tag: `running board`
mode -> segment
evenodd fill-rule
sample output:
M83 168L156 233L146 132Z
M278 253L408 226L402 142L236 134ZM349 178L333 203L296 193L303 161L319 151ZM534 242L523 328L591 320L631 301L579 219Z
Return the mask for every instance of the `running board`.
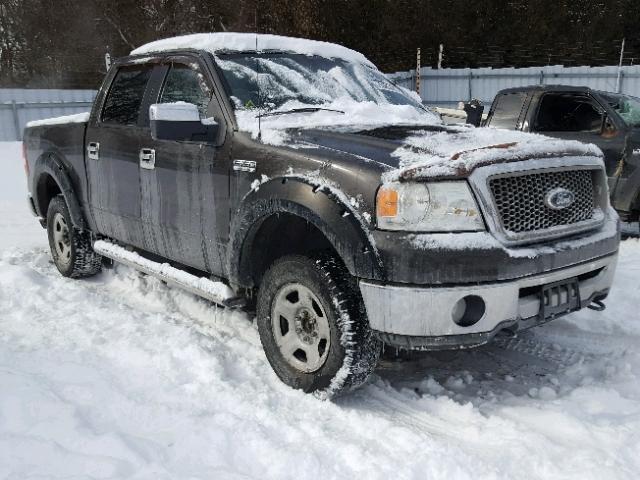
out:
M226 306L233 300L237 299L233 292L226 284L203 277L196 276L165 263L158 263L145 258L135 252L130 251L118 245L102 240L96 240L93 245L94 252L145 273L169 284L183 289L218 304Z

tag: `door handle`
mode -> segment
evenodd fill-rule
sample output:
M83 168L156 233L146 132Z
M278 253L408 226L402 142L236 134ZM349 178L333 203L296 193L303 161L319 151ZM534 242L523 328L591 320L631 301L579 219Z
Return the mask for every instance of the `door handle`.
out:
M87 146L87 154L89 159L94 160L99 160L99 152L100 146L99 142L90 142Z
M139 155L139 159L141 168L148 169L150 170L155 168L155 150L148 148L141 148Z

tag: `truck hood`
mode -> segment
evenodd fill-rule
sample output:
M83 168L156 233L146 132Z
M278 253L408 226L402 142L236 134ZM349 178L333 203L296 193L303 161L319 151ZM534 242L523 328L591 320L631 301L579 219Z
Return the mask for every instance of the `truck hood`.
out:
M414 179L466 177L476 168L486 165L538 158L574 156L602 156L602 152L595 145L552 138L540 135L502 129L441 126L396 126L364 130L337 131L328 129L290 130L287 134L292 146L299 148L323 148L343 152L358 158L376 162L386 166L385 180L410 180Z

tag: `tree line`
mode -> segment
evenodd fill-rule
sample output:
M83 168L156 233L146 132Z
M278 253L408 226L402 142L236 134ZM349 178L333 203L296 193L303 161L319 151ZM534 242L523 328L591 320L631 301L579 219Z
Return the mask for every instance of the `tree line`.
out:
M188 33L227 31L270 33L295 36L335 42L363 52L385 72L414 69L417 48L421 49L422 65L436 67L442 45L442 67L517 67L553 64L576 65L612 65L619 61L621 39L626 38L625 64L640 62L640 3L636 0L478 0L471 2L463 0L67 0L0 0L0 86L97 88L105 72L104 54L108 53L114 57L125 55L137 46L156 39Z

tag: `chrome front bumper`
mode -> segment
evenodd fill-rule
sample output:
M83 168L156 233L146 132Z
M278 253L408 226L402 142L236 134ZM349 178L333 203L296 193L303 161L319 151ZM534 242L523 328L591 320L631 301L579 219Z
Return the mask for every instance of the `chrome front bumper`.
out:
M425 347L431 344L455 347L465 345L470 346L485 343L502 328L520 329L542 323L543 319L539 321L541 306L540 287L576 277L579 288L580 307L586 306L593 300L606 295L613 281L617 260L616 254L578 265L537 275L497 283L447 287L431 287L376 284L368 281L361 281L360 286L371 328L392 338L400 336L414 338L413 344ZM459 300L470 295L479 297L484 301L485 309L480 319L471 326L461 326L454 321L454 308ZM429 342L415 341L419 337L425 339L438 337L439 341ZM403 341L403 346L411 347L411 341ZM473 341L463 340L469 336L474 337Z

